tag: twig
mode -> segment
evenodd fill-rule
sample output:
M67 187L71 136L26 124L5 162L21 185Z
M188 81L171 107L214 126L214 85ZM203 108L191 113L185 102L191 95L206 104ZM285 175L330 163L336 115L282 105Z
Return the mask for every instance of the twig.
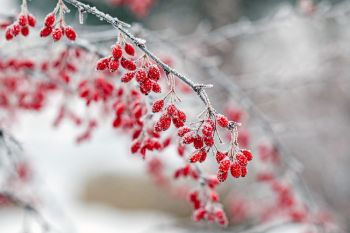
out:
M161 59L157 57L154 53L149 50L145 44L142 39L136 37L128 31L125 27L126 23L103 12L94 7L76 0L62 0L83 11L94 15L100 19L106 21L117 29L125 36L130 39L133 44L135 45L147 55L163 69L167 74L171 74L180 79L195 91L202 101L206 106L211 111L216 114L216 110L212 107L206 91L203 89L208 87L201 84L194 83L193 81L161 61ZM231 128L233 123L228 127Z

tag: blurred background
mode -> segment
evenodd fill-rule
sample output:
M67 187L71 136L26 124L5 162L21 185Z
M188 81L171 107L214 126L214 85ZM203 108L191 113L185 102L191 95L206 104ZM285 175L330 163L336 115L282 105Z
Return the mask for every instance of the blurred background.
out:
M129 23L138 23L152 31L161 38L165 38L178 46L180 50L190 51L191 55L205 56L230 78L233 86L213 88L209 92L215 106L224 107L233 103L240 106L237 100L232 100L231 95L239 95L233 87L238 86L268 120L280 141L302 164L302 175L318 203L334 212L337 220L349 228L350 216L350 115L350 79L348 75L350 64L349 52L350 26L350 1L315 1L311 8L301 7L299 1L261 0L165 0L135 1L134 5L115 0L106 1L92 0L85 1ZM195 227L190 218L191 210L186 202L160 190L146 174L147 169L140 159L129 155L127 138L115 132L107 125L100 127L89 142L77 146L74 142L75 129L69 124L54 130L50 124L56 113L56 108L47 108L45 112L38 114L28 114L10 130L23 145L27 155L39 174L38 186L43 187L55 204L52 218L63 215L62 224L70 229L76 228L80 232L164 232L205 231ZM149 38L150 46L174 57L174 65L197 80L220 84L223 80L209 78L205 70L180 52L158 46L156 39ZM0 210L0 232L18 232L18 210ZM266 137L260 121L248 113L247 118L253 145ZM33 0L29 2L30 11L42 18L52 9L56 1ZM85 26L78 26L78 14L73 8L69 20L81 33L81 38L94 39ZM0 12L17 12L20 1L0 0ZM95 25L96 29L103 31L111 29L93 16L85 18L86 24ZM273 232L300 232L299 229L283 228ZM234 188L244 186L245 180L241 179L239 184L232 184ZM222 231L215 228L205 228L210 232ZM108 36L115 38L112 31Z

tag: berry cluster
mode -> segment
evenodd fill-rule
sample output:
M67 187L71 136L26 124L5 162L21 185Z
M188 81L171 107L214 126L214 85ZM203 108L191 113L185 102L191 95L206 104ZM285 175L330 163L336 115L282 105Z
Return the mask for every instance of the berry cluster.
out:
M171 125L172 122L176 128L179 128L183 126L186 121L186 114L182 111L177 108L174 104L169 104L165 109L162 114L158 121L155 123L154 127L154 131L156 132L160 132L165 131L169 129ZM162 104L164 107L164 100L162 100L154 102L152 109L154 113L163 109Z
M180 168L175 171L174 174L174 178L177 179L181 177L186 177L190 176L192 179L197 180L199 177L198 171L193 167L192 168L191 164L186 164L185 167Z
M217 151L216 155L216 159L219 164L219 170L217 176L220 182L222 182L226 180L228 175L229 170L230 170L232 177L237 178L241 177L245 177L247 173L247 168L248 162L252 160L253 157L251 152L248 150L243 149L238 153L232 153L232 151L224 153L219 151Z
M206 187L203 189L195 190L190 193L188 198L194 209L193 217L194 221L200 221L205 220L211 222L215 222L220 225L225 226L228 224L228 220L222 208L222 206L219 202L219 196L215 189L218 184L217 179L213 178L207 178L205 184Z
M135 50L133 46L129 43L128 43L123 40L123 43L116 43L113 47L112 45L111 53L112 55L108 57L102 58L98 61L96 68L98 70L107 70L107 68L110 72L114 72L118 70L120 65L125 69L130 71L134 71L137 67L135 62L132 60L125 57L130 56L134 56L135 54ZM124 46L121 45L124 44Z
M22 11L19 15L16 21L12 24L6 27L5 36L6 40L11 40L15 37L19 35L28 36L30 32L29 28L31 27L35 27L36 23L36 19L33 15L29 13L26 6L22 6Z
M33 60L25 59L10 59L0 61L0 87L1 85L0 94L0 107L6 109L12 112L15 108L26 110L32 110L36 111L40 110L43 106L47 92L52 90L53 86L49 84L42 81L33 81L29 80L27 74L35 70L37 64ZM27 84L32 83L29 85Z
M64 35L68 39L72 41L74 41L75 40L77 36L75 30L71 27L66 25L65 21L64 20L64 14L68 12L68 8L64 5L62 1L59 1L56 7L53 12L49 13L46 17L44 21L45 26L41 29L40 34L41 37L47 37L51 35L53 40L55 41L59 41ZM58 16L57 18L56 20L56 16Z
M113 93L114 89L114 88L113 84L104 78L100 77L101 78L97 78L94 80L82 80L79 84L78 89L80 96L86 100L86 104L88 105L92 102L96 102L100 100L105 101L111 97Z
M135 77L136 80L139 85L141 93L145 94L146 95L150 93L152 91L155 93L159 93L161 92L161 88L158 82L160 78L161 74L159 68L155 65L149 64L151 63L146 63L140 68L135 71L128 72L123 75L121 79L121 81L126 83L130 81Z

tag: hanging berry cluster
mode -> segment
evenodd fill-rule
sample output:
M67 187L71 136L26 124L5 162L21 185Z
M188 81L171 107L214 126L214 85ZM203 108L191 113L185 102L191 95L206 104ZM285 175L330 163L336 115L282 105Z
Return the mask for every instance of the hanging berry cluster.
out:
M220 182L226 181L229 171L231 171L232 176L236 178L241 177L245 177L247 173L247 169L248 161L251 161L253 157L250 151L243 149L239 149L237 137L237 125L231 131L231 141L229 150L225 152L220 151L216 145L214 139L216 134L220 142L221 140L218 130L218 126L224 129L228 129L230 122L224 115L218 114L214 114L208 111L206 117L195 124L191 127L185 126L178 130L178 136L182 138L181 142L186 145L192 145L195 150L192 154L189 159L191 163L203 162L206 160L208 152L212 150L215 153L217 162L219 163L219 167L217 177Z
M15 37L19 35L25 36L25 37L29 35L30 31L29 27L35 27L36 23L36 19L33 15L29 13L26 0L24 0L22 4L21 11L16 21L12 24L6 27L5 36L6 40L11 40Z
M118 70L120 65L125 69L125 70L132 71L136 70L137 66L135 62L131 59L127 57L134 57L135 55L135 50L132 44L129 43L124 40L123 36L120 35L118 41L111 49L111 56L103 58L100 59L97 64L96 69L101 71L106 70L108 69L110 72L114 72Z
M45 26L41 29L40 34L41 37L47 37L51 34L53 41L59 41L64 35L68 39L72 41L74 41L75 40L77 36L75 30L71 27L66 25L64 18L64 15L69 12L69 10L63 2L62 0L59 0L53 12L49 13L46 17L44 21Z
M222 206L219 202L219 195L215 190L218 184L217 179L208 177L202 184L206 187L202 187L191 192L188 196L189 201L192 205L194 210L193 217L194 221L201 221L205 220L211 222L215 222L220 225L225 226L228 224L228 220L224 211L223 210Z

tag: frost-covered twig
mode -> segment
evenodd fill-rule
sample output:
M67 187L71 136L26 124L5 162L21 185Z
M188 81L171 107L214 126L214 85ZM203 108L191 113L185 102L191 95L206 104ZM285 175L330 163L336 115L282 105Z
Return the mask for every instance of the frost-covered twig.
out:
M76 7L78 10L95 15L96 17L109 23L119 30L121 33L131 40L131 42L135 45L146 54L164 70L167 74L171 74L180 79L195 91L202 101L206 106L211 113L217 113L215 109L211 105L209 98L205 90L208 87L201 84L195 83L190 79L169 66L165 63L152 52L148 49L146 45L144 40L136 37L128 31L125 27L126 24L122 21L107 14L99 10L95 7L92 7L89 5L76 0L62 0ZM235 126L235 122L231 122L228 127L232 130Z

